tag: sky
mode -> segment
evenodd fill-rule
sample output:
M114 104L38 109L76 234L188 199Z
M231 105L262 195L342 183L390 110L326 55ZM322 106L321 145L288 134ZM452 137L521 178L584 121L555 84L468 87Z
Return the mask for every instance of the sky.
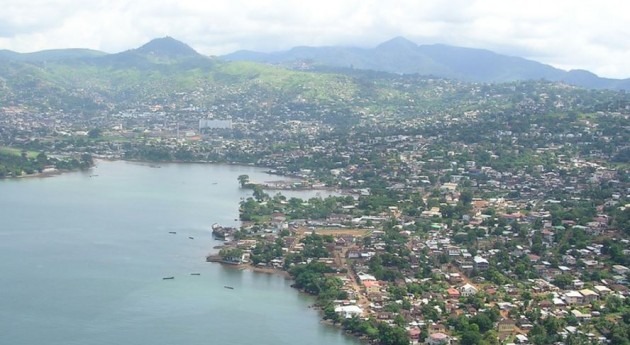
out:
M614 78L630 78L630 1L623 0L309 0L27 0L0 0L0 48L23 52L62 48L89 48L113 53L135 48L154 38L170 36L187 43L202 54L220 55L243 49L268 52L289 49L295 46L325 46L336 45L369 48L394 37L402 36L419 44L438 43L491 50L503 54L525 57L564 69L585 69L602 76Z

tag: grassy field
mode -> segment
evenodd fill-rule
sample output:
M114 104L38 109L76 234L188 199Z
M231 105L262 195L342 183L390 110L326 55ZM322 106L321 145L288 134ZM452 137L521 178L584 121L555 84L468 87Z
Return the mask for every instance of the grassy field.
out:
M18 156L21 155L21 154L23 150L16 148L8 147L4 146L0 146L0 153L9 154ZM38 154L38 152L32 151L27 151L27 157L31 158L35 158Z
M298 230L298 233L303 234L309 234L313 232L319 235L331 235L335 236L350 235L361 237L365 236L371 233L371 230L367 229L342 228L319 228L314 230L310 230L302 228Z

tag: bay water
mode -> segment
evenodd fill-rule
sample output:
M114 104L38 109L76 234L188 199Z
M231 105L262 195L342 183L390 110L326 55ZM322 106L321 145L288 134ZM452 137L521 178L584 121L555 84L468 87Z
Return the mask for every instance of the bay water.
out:
M179 164L153 165L118 161L114 162L101 161L90 171L68 173L53 177L0 180L0 344L23 345L96 345L123 344L136 345L258 344L262 345L303 344L357 345L358 341L329 326L321 324L319 313L308 307L314 300L290 287L290 281L280 276L241 270L205 262L205 257L220 242L212 239L210 230L211 224L237 225L239 201L252 193L238 187L237 176L246 173L255 181L279 180L257 168L225 165ZM316 196L316 191L288 194L306 198Z

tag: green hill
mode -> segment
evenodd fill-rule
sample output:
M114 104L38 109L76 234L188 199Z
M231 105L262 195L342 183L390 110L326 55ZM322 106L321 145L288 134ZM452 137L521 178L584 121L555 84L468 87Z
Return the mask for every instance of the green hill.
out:
M115 54L87 54L56 53L57 59L40 60L27 60L20 53L5 54L0 60L0 105L19 105L42 111L71 111L83 114L92 114L158 105L178 109L193 107L200 109L213 109L229 116L235 112L254 115L261 112L289 115L301 119L317 116L336 121L341 118L378 116L417 117L439 114L445 115L462 113L471 110L500 111L518 103L520 94L548 93L568 95L582 91L565 85L538 81L482 85L419 75L401 75L372 71L325 68L304 71L247 61L226 61L201 55L190 47L170 37L154 40L139 48ZM389 51L388 45L409 50L415 49L408 42L397 40L380 47L382 51ZM576 74L574 78L589 79L587 74ZM599 94L596 99L608 99ZM569 102L571 98L563 98L564 103Z

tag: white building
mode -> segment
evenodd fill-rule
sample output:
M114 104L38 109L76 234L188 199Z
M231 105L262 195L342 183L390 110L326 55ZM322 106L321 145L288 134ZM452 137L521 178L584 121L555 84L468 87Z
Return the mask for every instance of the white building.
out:
M478 293L478 289L473 286L470 284L466 284L462 286L459 289L461 296L465 297L472 296Z
M335 312L339 314L340 314L346 318L350 318L354 316L361 316L363 312L363 310L359 307L355 305L352 305L348 306L339 306L335 308Z

